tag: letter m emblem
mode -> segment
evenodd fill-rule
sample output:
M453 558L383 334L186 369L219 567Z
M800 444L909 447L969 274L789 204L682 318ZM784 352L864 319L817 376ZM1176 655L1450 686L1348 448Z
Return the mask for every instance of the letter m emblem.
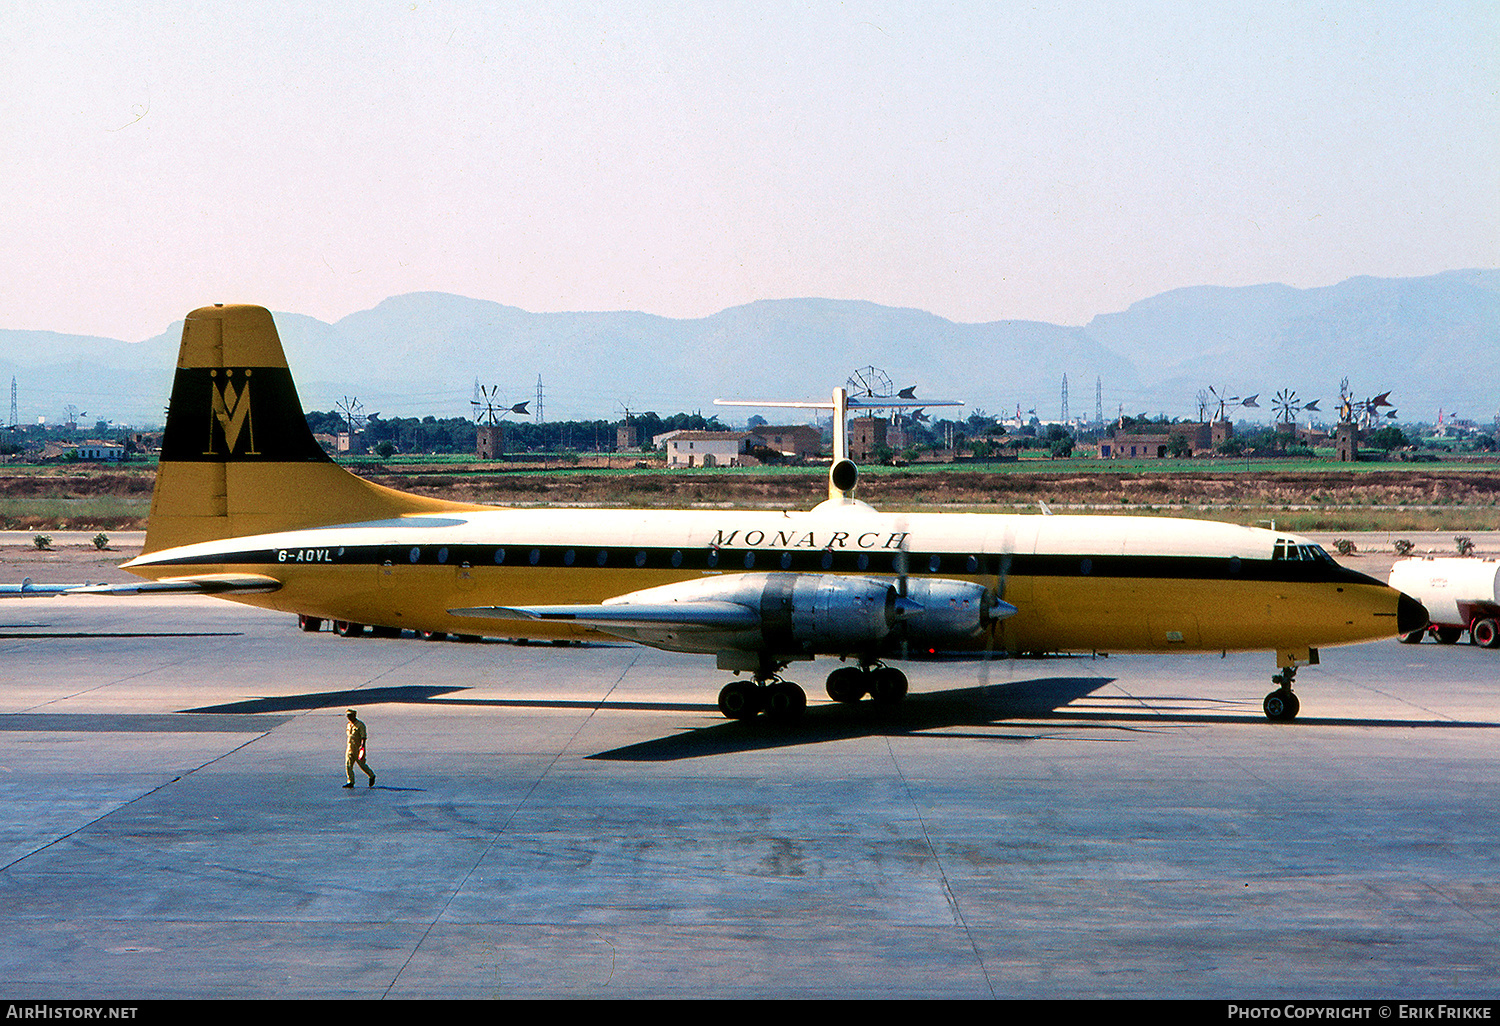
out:
M211 402L211 417L208 425L209 433L207 454L216 454L214 428L216 423L222 430L225 443L224 455L234 455L241 435L245 434L248 446L245 452L250 455L259 455L255 447L248 376L252 373L248 369L242 372L245 378L237 392L233 380L234 370L226 370L222 389L216 380L210 380ZM216 372L211 372L212 377L217 377Z

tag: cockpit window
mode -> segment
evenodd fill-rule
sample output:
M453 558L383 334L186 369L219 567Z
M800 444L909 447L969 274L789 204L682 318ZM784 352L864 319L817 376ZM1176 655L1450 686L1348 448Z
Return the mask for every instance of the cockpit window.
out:
M1312 561L1319 560L1332 563L1332 559L1320 545L1305 543L1301 544L1285 539L1277 539L1272 556L1272 560L1305 561Z

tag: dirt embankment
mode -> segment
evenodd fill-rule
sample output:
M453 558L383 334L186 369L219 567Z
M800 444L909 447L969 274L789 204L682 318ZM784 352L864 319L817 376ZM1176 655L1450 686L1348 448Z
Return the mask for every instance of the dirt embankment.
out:
M1500 473L1405 471L1279 473L1001 473L978 471L938 470L864 474L858 494L877 506L970 505L1024 506L1041 501L1066 505L1304 506L1308 504L1414 506L1488 506L1500 503ZM805 507L827 488L816 474L738 474L680 471L615 476L583 473L468 475L388 474L371 476L382 484L419 493L494 504L561 504L675 506L699 503Z
M993 472L981 470L927 469L864 473L859 497L883 509L915 509L960 506L1003 511L1033 507L1040 501L1056 507L1128 510L1145 507L1199 510L1344 510L1397 509L1465 511L1472 520L1494 519L1500 505L1500 474L1490 470L1435 470L1180 472ZM426 495L487 504L668 508L704 505L807 509L827 492L820 472L742 473L705 471L601 472L573 469L522 472L481 468L409 467L362 468L361 474L381 484ZM79 529L125 530L143 528L155 475L151 467L0 472L0 528L14 530Z

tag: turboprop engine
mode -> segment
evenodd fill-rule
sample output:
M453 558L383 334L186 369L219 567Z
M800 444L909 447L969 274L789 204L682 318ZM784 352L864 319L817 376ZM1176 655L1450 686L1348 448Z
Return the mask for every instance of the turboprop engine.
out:
M921 647L945 648L971 643L993 622L1017 611L980 584L943 578L908 578L903 596L896 580L821 574L749 573L678 583L631 593L607 601L603 606L620 618L602 629L684 651L751 651L792 656L874 654L904 643ZM649 610L660 625L632 621L631 609ZM665 612L680 605L680 619Z

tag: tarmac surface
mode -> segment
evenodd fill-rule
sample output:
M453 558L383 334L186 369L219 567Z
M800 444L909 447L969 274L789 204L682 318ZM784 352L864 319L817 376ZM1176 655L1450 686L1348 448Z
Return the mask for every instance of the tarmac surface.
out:
M1271 655L1062 658L908 666L913 694L895 711L832 705L821 691L831 660L792 668L812 700L805 720L792 727L724 721L714 702L725 675L710 660L615 644L563 647L302 635L291 617L205 599L68 599L0 601L0 996L10 999L580 997L1175 997L1231 999L1494 999L1500 984L1500 653L1474 647L1383 643L1322 651L1322 665L1299 672L1300 719L1275 725L1260 713L1275 662ZM368 725L376 786L343 789L344 710L353 706Z

